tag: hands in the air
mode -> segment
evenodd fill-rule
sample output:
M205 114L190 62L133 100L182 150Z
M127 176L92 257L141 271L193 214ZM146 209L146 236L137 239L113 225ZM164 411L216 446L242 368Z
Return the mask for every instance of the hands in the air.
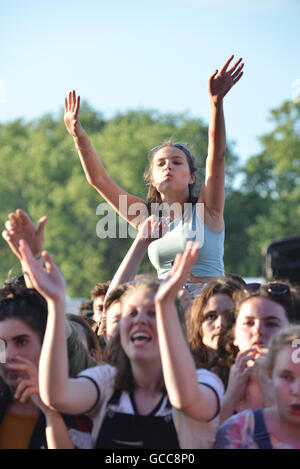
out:
M2 236L8 244L14 254L21 260L21 256L19 250L19 243L21 239L26 241L35 257L39 257L43 248L44 238L44 233L45 225L47 221L47 217L45 216L40 219L36 229L33 222L25 211L19 209L14 213L10 213L8 216L9 220L6 221L5 226L6 229L2 232Z
M215 103L221 101L224 97L235 84L239 81L243 74L244 63L241 63L243 58L239 58L229 70L228 67L234 56L232 54L228 59L220 70L216 70L209 78L208 85L208 90L210 99Z
M24 274L29 276L32 285L47 301L61 302L65 302L65 279L48 252L44 251L42 254L45 267L38 262L35 258L27 243L23 240L20 240L19 247Z
M184 285L197 258L198 252L200 247L200 243L192 241L188 241L184 253L177 254L175 258L174 263L170 271L168 276L161 284L155 298L155 302L174 302L178 293Z
M75 137L79 137L86 134L82 127L79 121L80 97L81 96L76 97L76 93L74 90L71 92L69 92L68 98L65 98L65 106L64 121L67 129L71 136Z

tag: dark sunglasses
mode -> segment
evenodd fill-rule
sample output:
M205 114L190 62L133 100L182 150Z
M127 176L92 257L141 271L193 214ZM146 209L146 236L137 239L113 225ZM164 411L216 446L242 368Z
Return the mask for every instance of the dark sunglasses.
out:
M172 146L177 147L184 146L184 147L188 145L187 143L179 142L175 142L171 144ZM164 146L166 144L163 144L156 146L151 149L150 151L152 152L157 149L159 149L159 148Z
M283 283L279 283L273 282L266 285L266 288L268 292L274 295L282 295L287 294L290 290L288 285ZM246 284L243 288L245 292L254 292L258 291L262 284L258 283L248 283L250 284Z

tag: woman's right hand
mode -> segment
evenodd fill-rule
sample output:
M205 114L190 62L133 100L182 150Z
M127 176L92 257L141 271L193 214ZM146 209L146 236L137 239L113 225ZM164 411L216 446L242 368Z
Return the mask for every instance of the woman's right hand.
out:
M87 134L82 127L79 121L80 97L81 96L76 96L75 90L71 91L73 92L69 92L68 98L65 98L65 106L64 121L67 129L71 136L76 138Z

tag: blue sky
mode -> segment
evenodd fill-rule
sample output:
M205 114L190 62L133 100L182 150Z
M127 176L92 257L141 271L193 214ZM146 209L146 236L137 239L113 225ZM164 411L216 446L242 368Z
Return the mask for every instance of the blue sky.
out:
M72 0L11 0L0 4L0 42L0 122L4 123L20 117L30 120L49 112L56 114L62 109L65 94L73 88L96 109L103 112L108 118L116 112L131 109L157 109L163 112L185 112L208 121L207 78L216 68L220 68L228 56L243 57L245 64L245 73L243 78L225 99L225 110L228 139L236 142L235 149L242 162L261 149L257 138L272 128L268 121L270 109L278 107L283 101L300 94L300 64L299 55L300 33L300 0L88 0L82 1Z

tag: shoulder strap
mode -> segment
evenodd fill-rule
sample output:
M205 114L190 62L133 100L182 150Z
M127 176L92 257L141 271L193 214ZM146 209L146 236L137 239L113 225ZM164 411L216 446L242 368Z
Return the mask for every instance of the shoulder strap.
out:
M263 415L262 409L258 409L254 411L253 411L255 423L254 434L254 439L257 444L258 444L260 450L261 449L272 449L269 433L266 428L264 420Z

